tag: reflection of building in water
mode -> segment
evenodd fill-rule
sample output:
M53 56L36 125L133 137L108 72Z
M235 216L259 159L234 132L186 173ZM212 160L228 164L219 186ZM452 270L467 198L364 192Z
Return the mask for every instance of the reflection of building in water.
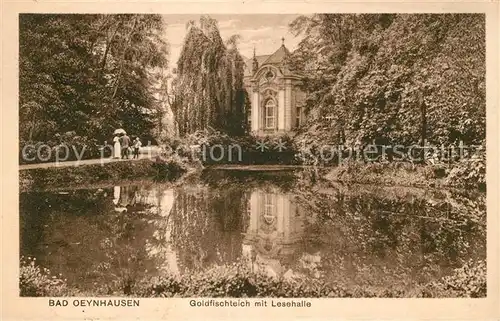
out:
M293 195L282 193L276 190L268 191L256 190L251 193L249 205L250 222L245 237L243 249L243 255L252 262L251 265L253 269L263 269L268 273L274 275L279 275L285 272L285 268L293 257L299 254L297 249L300 245L300 240L303 238L305 217L303 209L293 202Z
M251 260L254 267L275 275L285 273L301 253L298 249L303 235L305 217L302 210L293 202L293 195L283 193L276 189L268 190L257 190L249 193L243 189L217 189L211 190L203 187L170 189L161 186L141 187L136 190L125 187L115 188L114 202L115 208L128 207L128 213L139 213L152 225L153 233L147 243L147 253L156 259L158 270L164 270L177 274L195 270L202 270L214 265L229 264L238 260L243 256ZM139 212L129 205L133 203L143 204ZM241 232L246 232L244 237Z

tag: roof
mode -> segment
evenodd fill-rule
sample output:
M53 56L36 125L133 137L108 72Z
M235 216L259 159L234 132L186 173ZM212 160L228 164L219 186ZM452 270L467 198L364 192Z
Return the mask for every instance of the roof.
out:
M272 55L260 55L255 57L257 60L259 68L264 65L270 64L271 65L281 65L284 59L291 54L289 50L282 44ZM245 65L244 76L252 76L253 58L245 60ZM281 70L287 74L291 74L287 67L286 70ZM281 67L283 66L278 66Z
M290 52L283 44L280 48L271 55L269 57L264 63L265 64L278 64L282 62L289 54L290 56Z
M245 65L244 76L251 76L252 74L253 58L252 58L245 60ZM271 56L269 55L258 55L260 56L256 56L257 61L259 66L260 66Z

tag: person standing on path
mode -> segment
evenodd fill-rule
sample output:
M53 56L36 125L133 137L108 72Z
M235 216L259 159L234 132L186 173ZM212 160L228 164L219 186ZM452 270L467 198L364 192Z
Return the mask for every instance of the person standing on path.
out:
M133 148L134 152L133 155L133 159L139 158L139 152L140 148L142 145L141 141L140 141L139 137L136 137L133 143Z
M117 136L116 135L113 139L114 145L113 150L113 154L112 158L116 158L117 159L121 158L121 149L120 138Z
M129 158L129 150L130 140L129 136L125 133L121 138L121 144L122 158Z

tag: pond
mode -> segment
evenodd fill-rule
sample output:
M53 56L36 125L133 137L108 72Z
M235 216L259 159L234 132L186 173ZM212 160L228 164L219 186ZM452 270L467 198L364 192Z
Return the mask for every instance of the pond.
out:
M74 188L20 194L20 255L35 257L38 264L67 279L67 284L98 295L111 294L119 284L158 276L166 273L181 275L207 269L213 266L243 262L253 269L273 276L298 277L304 276L347 287L366 286L383 288L396 286L402 289L410 289L447 275L470 259L486 259L486 194L457 190L444 190L356 185L310 184L303 172L275 174L214 171L207 171L201 178L180 186L144 181L121 184L117 186Z

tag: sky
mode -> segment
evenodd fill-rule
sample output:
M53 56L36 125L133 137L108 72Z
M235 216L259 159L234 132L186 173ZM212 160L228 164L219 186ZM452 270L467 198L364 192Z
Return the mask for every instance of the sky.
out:
M284 43L287 48L292 51L296 48L300 39L293 36L289 31L288 24L300 15L272 14L263 14L243 15L234 14L230 15L209 15L218 21L219 29L223 40L227 39L231 36L237 34L241 36L238 47L242 55L247 58L253 57L253 49L255 45L257 55L271 54L279 48L282 42L281 38L285 39ZM166 37L170 47L170 67L175 67L178 60L186 33L186 23L191 20L199 21L200 15L164 15L165 22L167 23Z

